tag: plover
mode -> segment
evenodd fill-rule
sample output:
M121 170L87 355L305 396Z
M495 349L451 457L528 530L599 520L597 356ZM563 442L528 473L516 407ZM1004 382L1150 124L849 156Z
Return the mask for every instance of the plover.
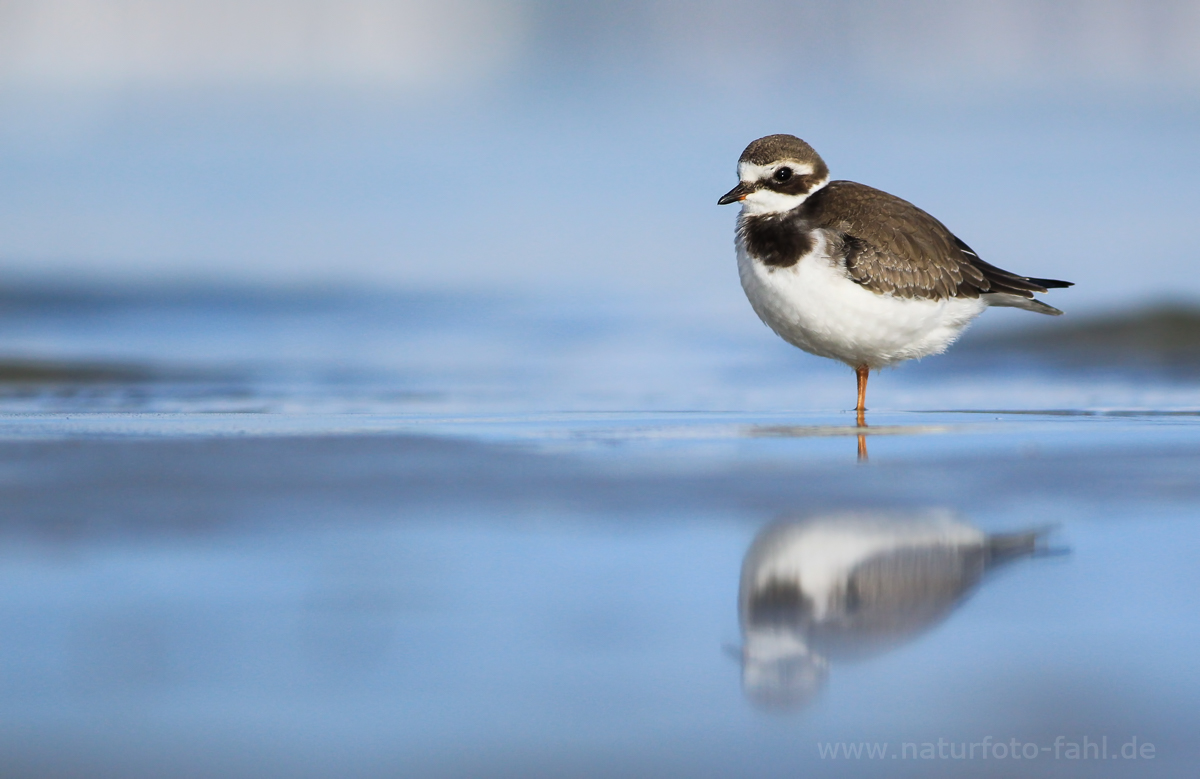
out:
M830 660L861 659L884 652L922 634L947 616L995 566L1044 550L1044 530L989 535L949 511L934 509L908 514L885 512L832 514L776 524L761 532L744 556L739 591L739 619L744 643L741 650L743 689L751 700L771 707L800 705L812 699L825 684Z
M864 427L865 395L869 371L944 351L987 306L1013 307L1056 316L1062 312L1034 298L1034 293L1072 286L1071 282L1020 276L988 264L933 216L897 196L852 181L829 181L828 166L810 145L796 136L781 134L757 139L744 150L738 162L739 184L718 200L718 204L742 203L735 239L741 284L755 312L778 336L807 352L846 363L857 372L857 424Z

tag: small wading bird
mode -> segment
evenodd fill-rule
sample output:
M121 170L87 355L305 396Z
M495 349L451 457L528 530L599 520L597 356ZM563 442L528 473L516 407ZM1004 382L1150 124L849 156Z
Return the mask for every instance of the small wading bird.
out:
M718 204L742 203L735 236L741 284L756 314L781 338L805 351L846 363L857 373L857 425L865 427L865 395L869 371L944 351L987 306L1015 307L1053 316L1063 312L1033 298L1035 293L1072 286L1072 282L1019 276L989 264L931 215L898 197L852 181L829 181L827 165L810 145L795 136L780 134L754 140L744 151L738 162L739 184L719 199Z

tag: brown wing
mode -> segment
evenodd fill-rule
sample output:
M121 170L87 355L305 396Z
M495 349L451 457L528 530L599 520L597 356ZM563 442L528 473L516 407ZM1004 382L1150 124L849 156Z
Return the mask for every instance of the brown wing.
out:
M833 181L810 200L814 225L831 231L841 239L847 272L852 280L877 293L890 293L903 298L940 299L951 297L977 298L981 293L1005 293L1031 298L1035 292L1046 292L1048 287L1071 286L1068 282L1021 277L986 263L935 218L905 200L855 182Z

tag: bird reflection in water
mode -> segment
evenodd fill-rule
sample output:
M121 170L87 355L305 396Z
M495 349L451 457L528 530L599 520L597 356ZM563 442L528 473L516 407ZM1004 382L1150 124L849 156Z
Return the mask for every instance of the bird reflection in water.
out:
M744 694L754 703L773 709L801 707L816 697L827 679L830 661L860 659L889 650L925 632L947 616L973 589L988 572L1002 564L1043 550L1044 531L989 535L948 511L936 510L913 514L883 512L837 514L772 525L759 534L743 560L739 597L739 615L743 640L741 652Z

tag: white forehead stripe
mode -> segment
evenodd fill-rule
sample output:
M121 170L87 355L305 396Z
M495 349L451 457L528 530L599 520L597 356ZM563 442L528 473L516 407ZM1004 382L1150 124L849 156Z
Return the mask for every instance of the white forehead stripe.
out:
M760 165L748 162L738 162L738 175L741 182L751 183L770 178L776 170L782 167L792 168L793 175L803 176L812 174L814 170L813 164L785 160L767 165Z

